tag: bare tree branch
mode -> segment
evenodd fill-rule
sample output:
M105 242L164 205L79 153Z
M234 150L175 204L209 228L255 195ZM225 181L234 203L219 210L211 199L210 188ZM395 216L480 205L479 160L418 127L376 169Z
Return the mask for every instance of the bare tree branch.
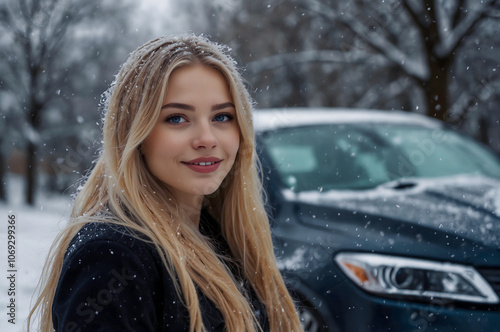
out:
M420 29L424 29L428 24L428 20L425 19L426 15L425 11L423 8L419 8L413 4L408 0L402 0L402 2L403 6L414 22L416 26Z
M490 10L484 14L484 17L495 19L499 19L500 17L500 10L496 9L492 10Z
M467 11L468 14L458 23L453 31L450 31L449 37L444 39L435 47L434 53L439 57L445 57L455 51L466 35L470 34L479 21L483 18L491 7L497 0L485 0L481 2L474 3Z
M339 20L359 36L369 45L384 55L392 62L400 67L410 76L420 81L424 81L428 79L429 74L426 68L420 62L411 59L395 45L390 42L379 34L369 32L364 25L363 25L352 16L345 15Z
M426 67L421 62L410 58L395 45L383 37L376 33L372 33L357 19L346 12L339 13L318 1L311 1L306 4L307 6L316 12L331 19L341 23L362 39L366 43L385 56L389 60L398 66L410 76L419 81L424 81L428 79L429 73Z
M458 3L456 3L455 9L453 14L451 28L454 29L458 25L461 20L463 13L465 0L458 0Z
M367 53L362 53L357 51L347 52L328 50L308 50L310 51L295 52L293 53L279 54L254 61L247 64L246 71L250 76L261 72L267 70L275 69L290 63L312 63L317 62L346 64L361 63L365 63L369 62L373 64L382 65L386 63L385 58L381 56Z
M368 89L359 99L357 99L351 107L358 108L369 108L373 105L378 101L380 101L380 86L373 86ZM403 93L409 86L408 80L401 77L388 84L388 85L384 90L384 99L388 100L396 98Z

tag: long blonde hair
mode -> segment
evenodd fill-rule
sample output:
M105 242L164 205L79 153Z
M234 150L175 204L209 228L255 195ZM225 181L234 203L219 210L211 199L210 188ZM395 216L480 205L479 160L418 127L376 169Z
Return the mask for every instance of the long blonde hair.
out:
M265 305L272 331L302 331L294 305L276 265L268 219L265 212L255 150L251 100L233 60L228 54L228 49L199 36L185 35L180 37L154 39L135 50L121 68L108 94L103 132L103 148L95 166L76 198L69 224L59 235L53 245L40 280L40 294L28 318L28 327L35 316L40 313L40 331L53 331L51 307L63 263L65 251L71 240L84 224L90 222L110 222L126 226L147 236L156 247L168 272L177 278L176 289L190 315L190 331L204 331L196 285L214 303L223 315L228 331L256 331L260 329L243 290L237 284L209 243L186 218L165 185L156 180L148 170L139 150L157 120L170 75L175 70L184 66L200 64L217 69L227 81L236 110L236 117L240 132L240 146L233 168L215 193L206 197L205 204L214 218L220 222L222 232L245 277Z

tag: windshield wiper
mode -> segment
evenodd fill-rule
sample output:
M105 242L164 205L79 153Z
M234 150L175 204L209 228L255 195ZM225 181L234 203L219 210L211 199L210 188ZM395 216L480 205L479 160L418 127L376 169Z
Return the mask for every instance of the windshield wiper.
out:
M397 190L401 190L413 188L418 185L418 181L414 178L400 178L395 180L387 182L381 185L383 187Z

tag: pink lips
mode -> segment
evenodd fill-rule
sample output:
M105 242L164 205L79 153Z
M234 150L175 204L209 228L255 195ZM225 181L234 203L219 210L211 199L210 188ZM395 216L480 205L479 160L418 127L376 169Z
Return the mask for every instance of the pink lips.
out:
M193 160L187 161L182 163L192 170L201 173L210 173L216 171L220 165L222 159L217 158L213 157L202 157Z

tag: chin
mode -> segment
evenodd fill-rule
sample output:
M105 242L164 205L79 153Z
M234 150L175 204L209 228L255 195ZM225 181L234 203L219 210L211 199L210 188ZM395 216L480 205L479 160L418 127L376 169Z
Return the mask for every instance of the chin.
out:
M220 188L221 182L211 182L204 185L204 186L199 189L199 194L204 195L210 195L214 193Z

